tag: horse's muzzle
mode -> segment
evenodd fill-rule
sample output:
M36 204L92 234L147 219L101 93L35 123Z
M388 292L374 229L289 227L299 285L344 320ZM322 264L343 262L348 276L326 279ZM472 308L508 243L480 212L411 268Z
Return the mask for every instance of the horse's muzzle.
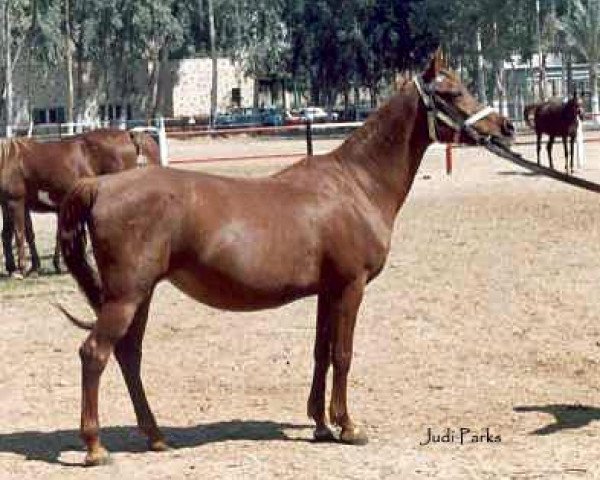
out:
M501 127L501 131L503 135L512 139L515 135L515 129L514 125L510 120L506 119L502 123Z

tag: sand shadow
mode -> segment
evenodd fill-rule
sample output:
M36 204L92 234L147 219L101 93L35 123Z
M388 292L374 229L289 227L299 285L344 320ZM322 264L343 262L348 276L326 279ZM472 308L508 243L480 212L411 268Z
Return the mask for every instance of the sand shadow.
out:
M499 175L506 176L521 176L530 177L545 176L541 173L528 171L501 171L496 173Z
M286 429L298 430L311 428L310 425L283 423L268 421L242 420L229 421L201 424L191 427L167 427L161 428L170 446L174 449L194 447L231 440L271 441L273 440L306 442L312 441L312 436L305 438L290 437L285 433ZM67 463L60 460L61 453L67 451L84 451L78 430L57 430L48 432L30 431L0 434L0 453L11 453L23 456L27 460L35 460L68 466L79 466L83 463ZM101 436L104 446L111 452L120 452L139 453L147 451L145 439L136 427L132 426L102 427Z
M581 428L596 420L600 420L600 409L595 407L580 405L553 404L542 406L520 406L514 407L514 411L519 413L536 412L549 414L554 416L555 422L533 431L529 434L536 435L546 435L558 432L565 429L570 429Z

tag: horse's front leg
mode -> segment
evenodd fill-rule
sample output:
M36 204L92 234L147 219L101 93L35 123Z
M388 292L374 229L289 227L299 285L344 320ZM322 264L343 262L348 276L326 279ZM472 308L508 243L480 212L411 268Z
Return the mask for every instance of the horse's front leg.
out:
M347 380L353 352L353 345L354 329L358 310L361 303L366 282L366 274L358 277L341 288L334 300L332 312L332 347L333 381L332 394L330 406L330 420L341 428L340 440L347 443L359 445L367 443L367 437L364 431L355 425L348 412L347 399Z
M547 145L547 152L549 161L549 165L551 169L554 169L553 165L552 154L552 148L554 141L554 136L550 136Z
M334 440L333 434L327 423L325 412L325 400L327 375L331 362L331 351L332 339L331 324L332 320L331 315L333 303L331 296L328 292L321 292L318 299L317 324L314 348L314 368L312 384L307 406L307 415L315 420L316 426L313 438L317 441L329 441Z
M540 161L541 143L541 137L542 137L541 133L536 133L536 146L537 160L537 164L540 165Z
M18 276L23 277L25 273L25 247L24 243L25 233L25 206L24 199L11 199L7 201L7 215L9 215L12 220L14 227L14 233L17 246L17 265L16 271Z
M569 172L569 153L567 140L567 136L562 136L562 140L564 149L565 159L565 170L568 175Z

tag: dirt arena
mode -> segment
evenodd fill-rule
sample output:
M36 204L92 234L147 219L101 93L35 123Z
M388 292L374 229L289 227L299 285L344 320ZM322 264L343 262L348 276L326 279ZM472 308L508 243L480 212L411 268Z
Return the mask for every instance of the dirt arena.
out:
M369 286L358 319L349 396L351 413L370 435L370 443L363 447L311 443L312 427L305 414L311 377L316 301L311 298L274 310L252 313L221 312L196 303L166 283L157 288L144 345L143 375L149 401L173 448L169 453L144 452L145 440L136 430L132 406L116 363L112 359L102 378L100 407L103 441L112 454L113 464L83 471L80 467L84 455L79 437L80 367L77 350L85 335L63 319L50 303L60 301L82 316L91 314L69 275L50 275L54 217L38 214L34 220L47 274L22 281L0 280L0 479L169 479L174 478L389 479L600 478L600 381L600 206L596 195L527 172L480 149L457 149L453 176L444 175L443 149L433 148L428 151L408 200L397 219L391 254L382 275ZM170 142L172 158L185 159L304 151L301 140L247 139ZM288 164L291 159L277 159L177 165L227 175L264 175ZM600 182L600 144L588 144L584 177ZM424 445L429 427L437 436L451 429L456 441ZM317 152L334 148L338 140L318 141ZM557 165L562 165L561 147L556 146ZM460 443L460 428L471 430ZM530 159L533 148L519 147Z

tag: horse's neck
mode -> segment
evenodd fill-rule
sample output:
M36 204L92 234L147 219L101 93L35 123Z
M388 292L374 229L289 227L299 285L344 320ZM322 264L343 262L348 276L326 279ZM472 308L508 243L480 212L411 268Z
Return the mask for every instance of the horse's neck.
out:
M387 221L392 224L411 187L422 158L430 142L427 130L426 116L415 87L412 83L407 85L358 130L343 143L336 152L343 163L347 165L366 194L381 210Z

